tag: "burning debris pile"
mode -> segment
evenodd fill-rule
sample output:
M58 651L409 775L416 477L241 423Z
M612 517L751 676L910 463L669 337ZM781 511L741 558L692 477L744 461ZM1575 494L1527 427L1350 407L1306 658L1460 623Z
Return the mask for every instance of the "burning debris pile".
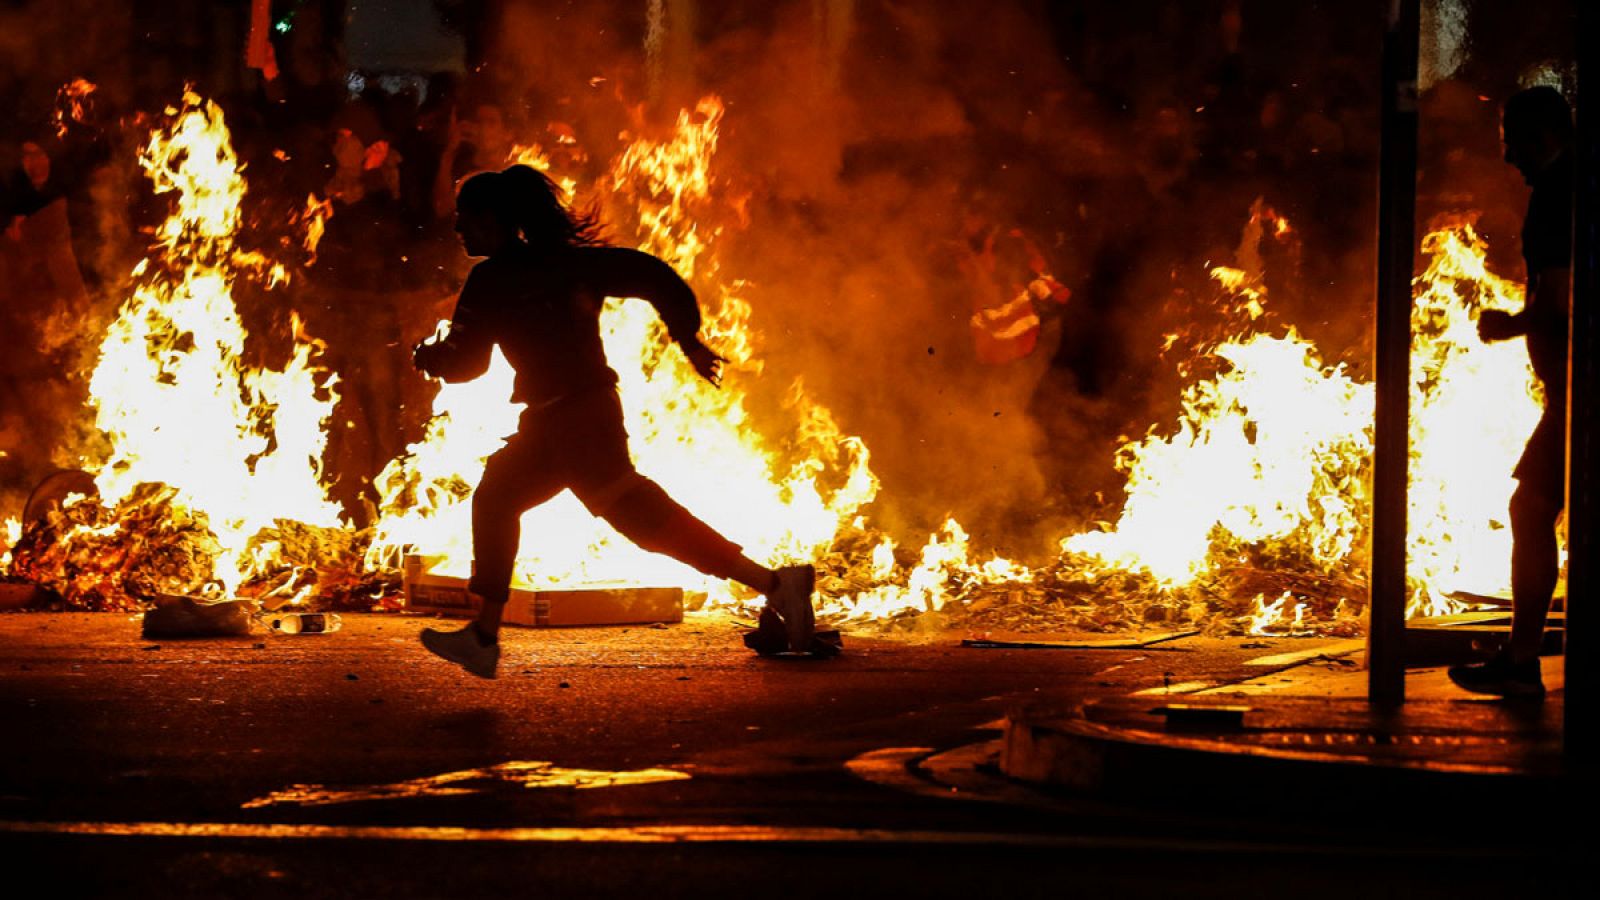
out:
M197 591L215 579L215 565L223 550L206 517L179 503L177 489L144 482L114 504L106 505L85 496L30 527L11 549L10 574L56 592L73 608L97 611L136 610L159 594Z
M699 381L644 302L610 298L602 320L607 356L616 371L638 468L765 563L819 559L819 613L845 621L911 628L1118 630L1179 624L1257 633L1358 632L1364 607L1373 391L1287 325L1275 325L1253 241L1284 238L1290 227L1258 202L1237 268L1212 272L1235 327L1194 347L1178 418L1124 444L1116 461L1127 480L1126 499L1097 531L1061 537L1054 559L1020 562L978 555L954 518L919 545L897 542L871 519L878 486L865 442L847 434L799 380L780 385L763 372L756 318L735 273L724 271L718 243L745 218L744 198L723 193L712 170L724 107L708 96L662 137L639 137L617 155L598 184L583 185L576 172L550 171L579 202L601 203L615 238L664 258L696 286L707 312L706 336L732 363L723 390ZM211 593L283 603L370 607L394 592L403 555L422 554L444 575L470 571L469 498L487 457L516 425L509 366L498 355L487 374L469 384L440 386L424 436L381 472L377 520L361 531L342 520L321 467L338 378L319 363L321 344L298 329L281 367L249 366L232 288L242 278L276 289L289 277L284 265L238 246L246 189L218 108L191 93L152 134L139 159L156 190L176 202L101 348L91 385L96 422L112 449L95 473L100 496L78 498L41 522L7 526L8 575L52 588L73 609L134 609L163 593ZM1503 525L1514 460L1539 413L1532 372L1521 344L1482 345L1472 326L1480 310L1520 308L1520 289L1485 269L1483 243L1465 221L1443 225L1423 241L1430 264L1416 286L1410 549L1416 613L1449 607L1453 590L1495 593L1509 584L1509 535ZM516 579L535 588L605 581L686 587L720 609L753 599L623 540L567 495L527 514ZM312 251L323 220L313 196L300 223ZM558 170L538 148L518 147L512 160Z
M246 363L246 334L232 295L238 279L252 279L274 289L289 279L285 266L238 244L246 188L219 108L191 93L166 113L167 123L153 131L138 158L157 195L172 195L174 211L157 230L151 253L134 271L134 289L105 335L89 385L96 422L111 450L94 475L99 496L79 498L20 536L11 571L58 592L71 608L132 609L162 593L254 594L261 586L282 587L285 567L303 573L286 581L301 581L330 555L325 549L296 556L284 551L315 544L350 549L337 508L326 498L321 463L336 377L316 364L317 342L296 335L289 360L277 369ZM320 531L324 540L288 542L271 538L290 529ZM314 577L302 590L307 598L315 591Z

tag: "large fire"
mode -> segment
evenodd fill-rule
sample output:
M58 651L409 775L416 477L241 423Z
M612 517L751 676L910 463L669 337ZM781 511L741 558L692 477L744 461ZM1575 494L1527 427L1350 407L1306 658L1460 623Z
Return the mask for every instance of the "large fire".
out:
M1116 462L1127 478L1127 501L1107 529L1062 537L1059 557L1036 567L973 553L967 531L952 519L911 553L870 524L877 484L864 442L847 434L798 380L780 392L787 429L757 428L750 412L764 373L755 314L735 273L724 272L717 250L723 228L745 219L742 201L721 192L714 168L723 105L708 96L663 135L639 137L617 155L598 184L584 185L532 145L512 156L550 172L577 203L600 202L615 238L659 255L695 284L707 313L706 338L732 362L721 390L697 379L645 302L609 299L602 322L607 356L618 373L633 454L640 470L765 563L823 559L822 613L857 621L946 609L982 592L1015 603L1095 584L1139 582L1186 615L1195 616L1194 585L1213 585L1230 567L1278 566L1338 585L1314 599L1291 590L1260 592L1237 625L1262 632L1302 633L1360 607L1365 573L1373 391L1289 327L1268 329L1259 260L1242 247L1240 266L1213 272L1236 314L1237 333L1199 348L1190 368L1212 373L1184 389L1179 419L1123 446ZM425 435L382 471L378 522L357 540L329 498L321 463L336 378L318 365L319 343L296 330L286 361L276 368L250 365L231 287L242 277L276 286L286 278L284 266L237 246L246 190L219 109L191 94L151 136L139 159L158 193L174 195L175 207L103 343L91 383L96 422L112 448L95 472L100 494L53 516L44 541L7 522L5 564L68 595L117 576L133 596L210 584L223 593L257 590L269 574L277 597L316 600L330 561L290 552L295 535L345 533L353 567L380 576L397 571L404 554L420 554L438 571L463 576L472 566L467 501L488 456L516 426L509 366L497 355L489 373L468 384L440 387ZM1540 411L1531 369L1520 341L1485 347L1473 327L1480 310L1520 308L1520 289L1485 269L1485 247L1469 225L1461 222L1431 232L1422 244L1430 265L1416 283L1410 552L1414 613L1449 608L1453 592L1498 593L1509 585L1509 472ZM749 599L664 557L639 551L566 494L525 516L516 579L530 587L595 583L681 586L704 594L714 608ZM204 535L163 578L129 578L128 570L163 555L126 549L162 531ZM1289 225L1258 202L1246 231L1256 241L1286 235ZM312 251L327 208L313 196L299 220ZM86 567L71 548L124 546L115 562Z
M824 409L809 401L798 382L789 394L796 421L787 462L750 428L740 377L757 372L748 346L750 307L709 276L718 266L696 224L695 210L709 202L712 159L722 107L708 98L693 116L685 111L668 141L637 140L613 164L608 187L636 209L638 246L667 260L684 276L717 288L717 293L702 292L708 340L730 358L734 370L721 390L701 381L669 341L649 304L612 297L601 319L608 358L618 373L632 451L640 470L757 559L810 559L827 549L841 529L877 492L862 442L842 434ZM510 403L511 371L498 354L487 375L467 385L443 387L435 403L435 418L425 438L387 468L378 481L384 503L368 562L393 566L407 549L438 558L434 571L465 575L471 567L468 498L488 456L515 427L518 409ZM723 601L731 599L726 584L708 579L670 559L641 551L593 516L568 492L524 516L517 579L530 586L603 582L684 586Z

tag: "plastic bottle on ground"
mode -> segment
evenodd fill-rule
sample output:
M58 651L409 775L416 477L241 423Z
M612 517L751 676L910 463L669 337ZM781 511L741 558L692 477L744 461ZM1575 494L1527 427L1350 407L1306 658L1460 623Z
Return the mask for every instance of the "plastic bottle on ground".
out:
M267 617L267 624L273 632L283 634L304 634L327 633L338 631L342 624L340 616L330 613L278 612Z

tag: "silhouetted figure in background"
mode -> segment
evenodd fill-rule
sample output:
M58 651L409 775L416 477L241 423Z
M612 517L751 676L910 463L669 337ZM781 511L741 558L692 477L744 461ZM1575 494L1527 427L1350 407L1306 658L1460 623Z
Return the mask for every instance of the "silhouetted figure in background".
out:
M1484 312L1479 321L1479 333L1486 342L1526 337L1533 368L1545 391L1545 410L1514 472L1520 484L1511 499L1513 623L1510 644L1489 662L1452 667L1449 674L1454 683L1470 691L1511 696L1541 695L1544 691L1538 653L1559 570L1556 524L1565 502L1568 317L1571 272L1573 175L1571 111L1562 95L1552 87L1538 87L1519 92L1507 101L1503 117L1505 156L1533 188L1521 236L1528 278L1524 310L1515 315L1493 310Z
M9 164L0 169L0 332L7 349L0 361L0 490L35 481L46 473L52 452L62 443L66 426L61 410L81 407L80 383L75 381L71 361L89 311L89 299L73 246L64 174L52 156L59 146L42 136L5 148Z
M5 238L16 245L16 267L7 273L9 289L17 293L21 301L36 312L63 312L75 316L83 314L86 301L86 290L73 245L67 195L70 183L56 165L45 140L26 140L20 144L20 167L8 176Z
M471 503L475 571L468 587L483 600L477 620L458 632L423 630L422 641L429 650L481 677L493 678L499 657L498 634L509 590L523 513L569 488L588 509L642 548L667 554L707 574L736 581L768 596L768 606L784 623L791 650L807 651L812 639L814 570L810 564L771 570L744 557L740 548L700 521L634 468L628 448L616 377L606 360L600 334L600 312L607 296L643 298L652 304L698 374L718 385L723 359L697 338L702 319L692 290L665 262L637 251L600 245L594 219L565 208L552 181L527 166L472 175L458 191L456 228L470 257L488 257L475 265L463 287L445 339L419 344L413 361L424 373L450 381L467 381L485 373L497 344L515 371L513 401L526 404L517 432L489 459Z

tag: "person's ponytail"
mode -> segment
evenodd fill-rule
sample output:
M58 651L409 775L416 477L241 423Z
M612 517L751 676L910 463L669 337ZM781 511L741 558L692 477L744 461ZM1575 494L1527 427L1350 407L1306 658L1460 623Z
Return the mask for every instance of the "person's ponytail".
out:
M526 165L512 165L498 173L495 186L504 221L515 226L529 243L538 244L551 241L569 246L591 246L603 244L597 210L593 208L580 212L562 203L560 188L547 175Z

